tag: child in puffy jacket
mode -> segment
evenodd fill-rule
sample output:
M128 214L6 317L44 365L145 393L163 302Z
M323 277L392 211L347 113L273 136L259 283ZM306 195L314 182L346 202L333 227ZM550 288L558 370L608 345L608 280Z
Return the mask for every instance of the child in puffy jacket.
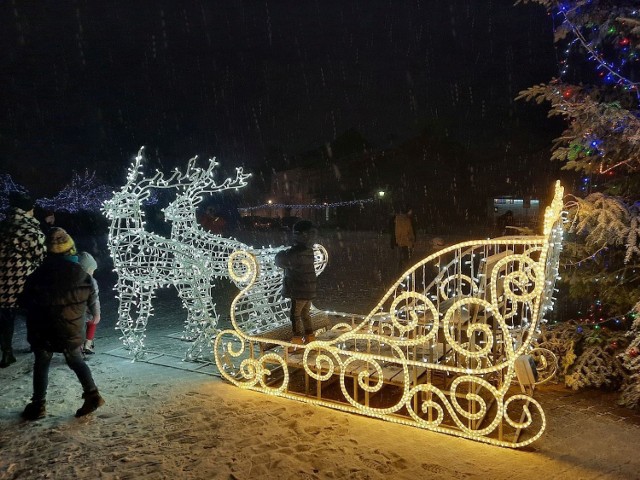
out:
M74 241L64 229L53 228L47 233L46 244L48 254L44 261L26 280L22 300L27 312L27 339L31 346L34 355L33 376L33 393L31 401L25 408L21 416L27 420L36 420L46 415L46 401L50 363L54 354L58 352L63 354L69 368L74 371L82 387L84 403L76 412L77 417L88 415L105 403L98 390L89 367L86 363L82 354L83 334L86 312L90 305L95 304L96 293L93 278L80 267Z
M288 249L278 253L275 258L275 264L284 269L284 274L282 296L291 299L291 310L290 317L292 325L293 335L291 342L297 344L309 343L315 339L310 314L311 301L316 298L316 290L317 280L314 263L314 253L313 246L317 230L311 221L301 220L296 223L293 228L293 235L294 245Z
M101 317L101 309L98 292L99 293L98 285L93 275L97 267L97 263L93 256L87 252L80 252L78 255L78 262L85 272L91 275L91 280L96 293L94 297L95 301L87 305L86 329L85 340L83 346L83 353L87 355L95 354L94 342L95 332Z

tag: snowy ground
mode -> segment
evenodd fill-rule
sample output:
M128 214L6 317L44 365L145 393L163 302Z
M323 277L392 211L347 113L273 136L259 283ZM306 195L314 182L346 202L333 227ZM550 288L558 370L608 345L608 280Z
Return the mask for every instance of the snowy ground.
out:
M122 355L115 325L115 305L110 287L114 277L105 271L98 276L102 288L103 320L97 331L98 354L88 359L107 404L96 413L80 420L72 416L81 403L79 385L59 354L54 359L51 370L47 417L34 423L23 422L18 415L31 395L31 361L23 325L18 325L15 340L18 363L0 371L0 479L65 478L149 479L174 478L254 479L269 478L301 479L466 478L517 479L542 478L621 479L640 478L636 441L640 432L640 414L615 407L615 395L595 392L574 393L554 385L539 390L537 397L547 413L548 427L543 437L527 449L513 451L254 393L232 387L219 379L212 365L185 364L179 360L188 345L175 339L185 316L172 290L162 292L156 302L156 314L149 324L147 346L156 353L150 361L133 363ZM397 273L396 260L385 235L353 233L325 235L321 240L330 252L330 263L320 279L318 307L367 314ZM234 291L228 286L219 288L218 311L223 314ZM278 239L259 235L255 239L241 238L258 246L279 243ZM415 254L420 257L430 251L430 237L421 240Z

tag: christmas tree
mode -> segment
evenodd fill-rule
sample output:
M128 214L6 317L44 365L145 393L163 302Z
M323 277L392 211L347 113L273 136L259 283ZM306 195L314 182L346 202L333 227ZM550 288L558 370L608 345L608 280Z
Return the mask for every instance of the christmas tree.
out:
M552 160L563 162L563 169L575 171L580 177L574 195L568 198L569 236L565 249L563 279L568 282L570 295L593 307L595 297L599 310L596 318L591 317L589 329L614 321L617 326L640 311L640 251L639 244L640 222L640 20L640 5L635 1L575 0L571 1L531 0L544 6L553 18L555 41L560 54L559 75L547 84L536 85L520 93L518 98L551 103L550 116L558 116L566 120L566 128L552 146ZM619 339L615 330L601 341L585 345L564 378L571 387L623 385L623 404L636 406L640 397L640 361L637 354L640 347L640 324L636 319L626 342ZM617 366L620 362L627 369L625 373Z
M629 373L628 377L625 382L622 388L622 394L620 400L620 404L635 408L640 407L640 318L636 318L628 335L632 340L629 346L621 356L624 366Z

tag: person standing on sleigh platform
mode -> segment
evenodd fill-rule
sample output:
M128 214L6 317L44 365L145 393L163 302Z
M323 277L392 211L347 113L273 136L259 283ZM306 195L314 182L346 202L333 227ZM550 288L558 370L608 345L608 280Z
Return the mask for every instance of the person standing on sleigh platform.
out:
M291 342L297 344L309 343L315 339L310 314L311 301L316 298L317 280L314 263L314 252L313 247L317 232L313 223L307 220L300 220L293 226L293 237L294 245L288 249L278 253L275 258L275 264L284 269L282 296L291 299L291 308L290 317L292 325L293 335Z

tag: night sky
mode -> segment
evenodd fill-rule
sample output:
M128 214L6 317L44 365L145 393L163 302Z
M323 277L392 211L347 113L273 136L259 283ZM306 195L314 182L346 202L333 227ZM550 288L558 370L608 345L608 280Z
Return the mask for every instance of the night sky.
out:
M551 22L544 9L536 5L513 6L513 1L444 0L380 1L375 0L189 1L133 1L89 0L26 2L6 0L0 5L1 84L0 173L11 173L17 181L38 194L52 194L70 180L72 171L95 170L108 181L118 182L139 146L146 145L151 162L164 169L179 164L196 154L205 157L216 156L224 165L264 166L269 151L276 148L291 156L323 145L350 129L358 130L377 150L397 145L431 125L471 151L505 152L516 141L534 148L547 147L553 135L543 109L513 101L519 90L548 80L557 73Z

